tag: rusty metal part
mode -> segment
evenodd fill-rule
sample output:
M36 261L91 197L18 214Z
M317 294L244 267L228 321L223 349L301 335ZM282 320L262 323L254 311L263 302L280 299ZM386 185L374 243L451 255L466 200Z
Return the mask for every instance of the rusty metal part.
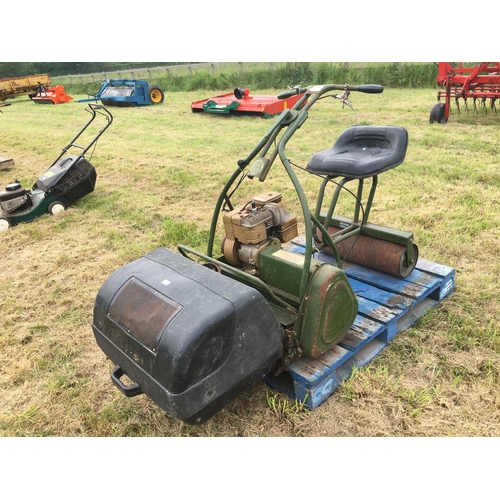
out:
M292 328L288 329L285 329L285 336L283 340L283 345L281 355L280 364L277 370L274 374L274 376L279 376L283 372L288 371L289 366L295 361L299 359L303 356L303 352L296 334Z
M241 262L238 256L238 247L237 243L234 239L226 237L222 240L221 249L223 254L229 264L235 267L241 267Z
M108 316L128 333L152 351L156 352L157 347L166 328L183 306L171 299L158 293L148 285L134 277L127 280L124 285L120 288L109 305ZM135 305L141 304L140 309Z
M220 265L211 262L207 262L202 264L203 266L216 272L219 274L223 273L222 272Z
M407 247L403 245L361 234L358 237L354 236L337 244L337 247L341 258L385 273L400 277L406 277L414 270L418 257L418 247L413 244L413 260L407 264ZM341 229L330 225L327 232L332 236ZM322 250L328 253L333 253L327 246ZM321 236L319 232L317 236Z

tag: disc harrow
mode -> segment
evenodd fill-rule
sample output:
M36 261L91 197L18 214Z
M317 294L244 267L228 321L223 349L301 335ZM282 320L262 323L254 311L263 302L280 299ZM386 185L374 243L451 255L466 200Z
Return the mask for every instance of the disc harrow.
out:
M500 62L483 62L476 66L464 66L464 63L459 63L456 67L456 63L438 62L438 74L436 78L437 85L445 88L437 93L437 102L430 111L430 123L436 122L443 124L447 122L450 114L452 100L454 101L459 115L460 115L460 104L462 100L464 109L469 113L469 103L472 102L472 108L477 115L481 111L487 113L489 108L492 113L497 113L496 102L500 97Z

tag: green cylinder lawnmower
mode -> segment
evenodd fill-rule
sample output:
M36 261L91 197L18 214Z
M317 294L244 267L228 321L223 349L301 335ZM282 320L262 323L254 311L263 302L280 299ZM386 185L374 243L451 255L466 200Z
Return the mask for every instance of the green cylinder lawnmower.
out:
M351 259L361 264L400 276L408 276L415 267L418 252L411 233L382 227L368 222L379 174L400 164L406 155L408 135L404 128L393 126L352 126L342 133L332 147L312 155L305 168L292 163L286 150L287 143L308 118L310 109L324 98L340 99L343 105L351 106L348 98L351 92L380 93L384 89L377 85L316 85L305 88L295 88L278 96L281 100L297 94L301 96L293 107L283 111L262 139L245 159L240 160L216 201L206 253L180 245L177 252L160 248L119 269L108 278L97 295L94 308L93 329L97 343L116 366L110 375L114 383L127 397L144 393L171 415L192 424L199 424L210 418L245 390L268 374L281 374L300 358L317 359L337 345L349 331L358 312L358 301L343 270L343 261ZM273 168L283 168L297 196L302 213L297 217L284 206L281 193L260 188L258 195L234 202L235 194L244 181L265 182ZM298 174L316 177L319 185L317 198L310 205ZM355 200L353 217L336 215L338 198L346 193ZM216 244L216 233L222 229L220 250ZM305 235L298 235L299 219L305 227ZM358 186L353 192L345 185L351 182ZM372 185L364 197L365 183ZM132 383L126 384L122 378L126 375ZM300 238L304 245L292 245Z

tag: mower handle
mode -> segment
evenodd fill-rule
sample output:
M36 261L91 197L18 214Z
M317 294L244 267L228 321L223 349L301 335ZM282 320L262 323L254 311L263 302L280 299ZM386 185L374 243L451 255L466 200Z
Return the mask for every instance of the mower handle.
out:
M138 383L134 383L131 385L127 386L120 380L123 375L126 375L125 371L117 364L110 374L112 381L117 388L127 397L133 397L138 395L143 394L143 392Z
M340 90L357 91L365 93L382 93L384 89L383 86L375 84L349 85L347 84L343 85L334 84L322 86L328 88L323 91L332 90ZM291 97L295 95L299 95L304 93L308 93L308 91L317 86L305 87L296 86L296 87L278 94L277 99L285 99Z

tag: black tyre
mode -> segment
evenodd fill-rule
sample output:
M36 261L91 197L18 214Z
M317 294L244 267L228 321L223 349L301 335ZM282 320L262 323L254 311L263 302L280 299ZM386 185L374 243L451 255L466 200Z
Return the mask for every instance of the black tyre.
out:
M152 85L148 86L147 91L149 98L153 104L158 104L163 103L164 99L164 94L161 88L155 85Z
M439 102L435 104L431 110L430 117L430 123L432 123L436 122L442 124L446 123L448 119L444 117L445 109L445 105Z

